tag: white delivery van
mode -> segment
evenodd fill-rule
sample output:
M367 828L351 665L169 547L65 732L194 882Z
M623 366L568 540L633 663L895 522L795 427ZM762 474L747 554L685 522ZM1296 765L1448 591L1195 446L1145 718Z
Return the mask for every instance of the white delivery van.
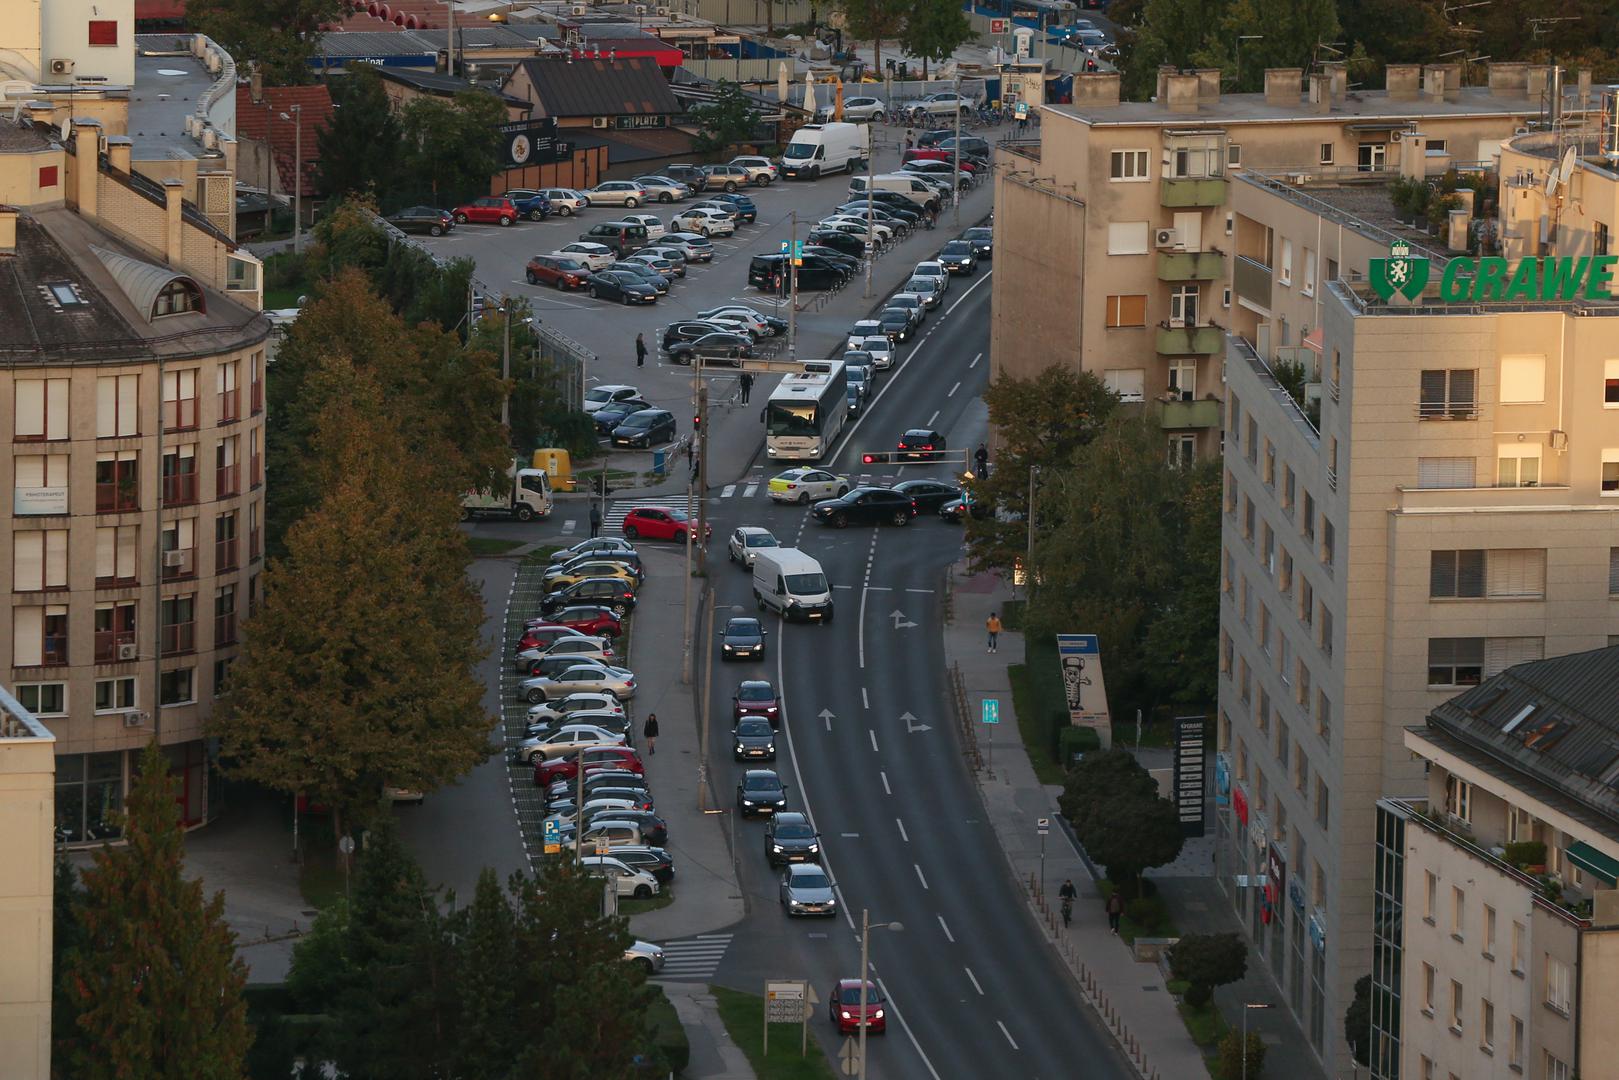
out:
M825 173L847 170L853 174L870 154L870 125L831 122L819 124L806 124L795 131L783 153L780 170L785 177L814 179Z
M465 492L461 496L461 520L466 521L475 517L488 515L509 516L524 522L549 516L552 510L550 475L543 469L513 467L507 474L511 482L506 494L496 494L489 487Z
M832 621L833 603L829 585L821 566L817 560L799 550L791 548L760 549L753 563L753 591L760 610L773 610L781 613L785 618L812 621Z
M916 174L902 172L877 175L868 179L865 175L851 177L847 193L852 200L864 197L868 190L889 191L903 195L921 206L937 209L939 205L939 194L936 188L924 181Z

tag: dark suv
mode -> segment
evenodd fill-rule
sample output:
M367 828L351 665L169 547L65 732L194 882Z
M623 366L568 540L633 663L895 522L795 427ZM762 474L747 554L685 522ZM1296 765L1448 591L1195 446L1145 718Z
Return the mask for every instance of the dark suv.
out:
M664 166L658 171L659 175L684 183L695 193L699 193L705 190L708 182L707 175L702 167L687 163L681 163Z
M818 522L840 528L853 524L873 524L890 523L896 526L907 526L918 512L914 501L900 492L884 488L863 487L853 489L841 497L815 503L810 514Z
M835 288L848 280L850 272L819 255L805 254L797 271L799 290L821 290ZM778 254L754 256L749 265L748 278L749 284L767 291L784 288L784 276L788 270L785 256Z
M676 433L675 419L671 413L660 409L646 409L628 416L621 425L613 430L611 442L614 447L646 449L673 441Z
M594 604L609 608L616 614L621 615L633 609L636 603L635 586L626 579L615 578L587 578L546 594L541 603L541 612L549 613L577 604Z
M751 342L746 335L722 331L716 331L690 341L677 342L669 347L668 354L671 362L682 365L691 365L696 358L705 363L721 361L740 367L742 359L750 356Z

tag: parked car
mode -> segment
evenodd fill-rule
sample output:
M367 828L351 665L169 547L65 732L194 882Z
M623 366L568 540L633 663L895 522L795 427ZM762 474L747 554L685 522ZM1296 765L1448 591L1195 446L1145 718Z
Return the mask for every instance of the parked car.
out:
M726 191L712 194L705 202L697 205L708 205L735 211L736 220L741 223L754 223L757 218L757 207L749 196L743 193Z
M736 165L727 164L706 166L704 170L707 177L707 189L722 189L727 192L733 192L751 183L751 174L747 169Z
M585 392L584 411L589 414L614 403L631 399L641 396L638 387L622 384L599 384ZM595 554L594 549L578 550L571 548L566 550L572 554ZM627 544L626 549L633 551Z
M590 415L598 436L608 437L634 413L654 408L650 402L639 398L633 398L611 404Z
M388 223L407 233L440 236L452 230L456 220L453 213L429 206L414 206L399 211L387 217Z
M452 212L455 221L460 224L472 223L487 224L491 223L506 227L511 225L519 218L518 210L512 200L499 196L487 196L474 199L455 208Z
M597 664L578 664L551 675L532 676L519 683L518 698L531 704L536 704L554 697L560 698L576 692L593 690L611 693L622 701L634 697L635 687L633 675L625 669L607 667ZM627 739L604 740L623 744Z
M672 362L682 365L691 365L695 359L709 365L719 360L740 368L742 360L751 354L751 338L746 334L716 331L693 340L679 342L669 348L669 356Z
M647 900L661 892L661 887L655 878L647 871L630 867L613 857L591 855L580 858L580 865L587 874L605 878L614 883L618 897L630 897Z
M589 577L619 577L639 585L643 579L643 575L639 569L625 563L612 560L592 558L578 561L567 567L556 571L549 571L542 576L542 583L548 590L564 586Z
M573 259L583 263L589 271L593 272L607 269L617 258L615 250L602 243L581 240L563 246L550 253L553 257Z
M658 247L646 247L621 261L628 263L639 263L668 279L683 278L686 274L686 263L684 258L676 249L662 249ZM663 250L668 250L670 255L660 254Z
M760 156L739 156L733 158L728 164L745 170L751 183L757 186L767 186L777 178L778 172L776 164L766 157Z
M548 198L543 191L530 189L509 189L504 193L504 197L512 201L521 215L532 221L543 221L551 212L551 206Z
M672 414L663 409L645 409L628 416L612 433L611 443L614 448L635 448L648 449L674 441L676 433L676 424Z
M549 615L549 622L574 629L585 634L594 636L617 637L622 631L621 618L609 608L594 604L580 604L566 607Z
M634 181L605 181L587 192L592 205L635 207L647 201L647 190Z
M811 515L817 522L839 528L852 524L876 524L887 523L897 526L907 526L918 512L912 500L889 488L861 487L852 490L840 498L822 501L812 506Z
M606 712L624 715L624 706L613 696L605 692L578 692L556 700L534 706L528 711L526 720L529 725L542 724L554 724L573 713L584 712Z
M551 188L543 191L554 213L560 216L570 216L590 205L587 195L573 189Z
M525 269L525 278L530 285L551 285L558 289L577 289L585 287L592 269L582 260L561 255L537 255L530 259Z
M693 194L693 190L685 184L670 177L659 175L647 175L634 178L634 182L642 186L647 193L649 200L664 203L671 203L689 198Z
M679 248L689 263L706 263L712 261L714 254L714 247L709 239L698 234L683 232L668 232L659 242L664 246L674 246Z
M641 507L633 507L625 516L622 526L623 535L632 540L642 537L654 540L670 540L680 543L686 542L688 533L692 526L692 521L686 511L665 507ZM705 537L711 536L712 527L709 523Z
M589 296L594 299L617 300L627 305L638 303L651 304L656 302L658 295L657 290L633 273L625 271L605 270L588 277L586 288Z
M552 590L545 594L541 602L541 613L561 610L567 607L582 603L598 604L607 607L621 617L634 608L636 601L636 587L634 583L622 578L612 577L608 578L588 578Z
M845 98L843 105L843 118L847 121L870 121L882 115L886 110L884 102L876 97L856 96Z
M580 725L574 725L561 728L540 740L540 748L535 751L535 757L548 759L560 757L579 750L602 745L620 745L624 742L623 738L603 728Z
M632 253L650 242L646 228L638 222L616 220L596 224L577 238L581 241L603 244L619 257Z
M672 224L681 232L691 232L705 237L734 235L735 224L731 216L716 208L708 207L693 207L672 219Z
M646 230L646 239L651 240L657 240L663 237L667 231L661 218L653 214L641 213L623 215L619 220L642 225Z
M657 296L667 295L671 286L670 279L660 274L654 269L642 262L619 261L610 266L605 273L627 274L651 287Z
M694 194L701 193L707 185L707 176L702 167L694 164L686 163L678 163L662 166L658 175L682 183Z

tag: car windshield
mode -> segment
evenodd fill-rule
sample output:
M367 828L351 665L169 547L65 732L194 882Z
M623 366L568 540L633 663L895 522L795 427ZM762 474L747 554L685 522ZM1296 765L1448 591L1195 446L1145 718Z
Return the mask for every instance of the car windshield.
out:
M774 732L768 720L760 719L746 719L737 725L737 735L746 737L769 736Z
M928 293L933 291L936 287L931 279L921 278L913 278L907 284L907 291Z
M739 688L738 699L744 701L769 701L774 699L774 690L769 684L763 684L755 685L745 684Z
M642 412L643 413L636 413L626 418L624 426L634 428L649 427L655 418Z
M788 144L783 155L785 159L807 159L812 157L817 148L815 144L797 142Z
M786 574L785 579L789 593L796 595L806 595L827 592L826 580L823 575L819 573Z
M746 547L766 547L779 546L777 539L771 535L763 534L749 535L746 540Z
M757 622L750 621L738 621L728 624L725 630L726 638L744 639L760 637L760 630Z
M765 775L767 776L748 776L744 778L743 785L745 790L752 791L770 791L779 788L779 782L775 776Z
M588 391L586 395L587 400L594 402L604 402L612 400L615 391L609 389L595 388Z
M971 249L969 244L965 241L953 241L946 244L942 250L946 254L969 254Z
M774 835L779 839L812 839L815 835L814 831L807 824L788 824L779 826Z
M811 871L795 874L792 879L792 887L810 889L826 889L831 887L829 881L823 873Z
M816 407L814 403L805 403L801 404L777 402L770 402L768 406L767 419L767 433L775 436L818 435L816 420Z
M683 522L688 520L688 516L685 511L677 510L669 510L668 514L671 520Z
M859 1005L861 998L861 990L859 986L841 988L841 1003L849 1005ZM879 990L875 985L867 984L865 997L868 1004L880 1003L883 999Z

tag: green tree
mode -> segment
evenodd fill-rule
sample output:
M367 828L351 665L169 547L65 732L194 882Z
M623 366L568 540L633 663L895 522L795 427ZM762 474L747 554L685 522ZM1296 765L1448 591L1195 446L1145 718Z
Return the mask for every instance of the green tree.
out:
M1345 1013L1344 1032L1346 1041L1351 1048L1354 1060L1362 1066L1370 1066L1371 1050L1371 975L1365 975L1356 980L1354 991L1354 996Z
M900 45L908 55L923 59L923 80L928 79L928 61L941 62L950 57L959 46L973 39L973 31L962 5L954 0L914 0L898 40Z
M1186 1003L1198 1009L1208 1004L1216 987L1241 980L1246 974L1247 947L1240 935L1234 933L1186 934L1170 949L1169 958L1173 976L1191 984L1185 996Z
M744 91L733 82L721 79L711 102L693 106L689 112L699 127L699 134L695 149L704 153L721 151L752 140L760 121L760 114Z
M1122 93L1131 100L1146 100L1156 93L1158 71L1163 64L1181 68L1205 66L1207 43L1220 41L1223 16L1233 0L1147 0L1140 11L1140 22L1127 33L1121 33ZM1249 28L1241 33L1256 32Z
M1218 1051L1219 1074L1222 1080L1260 1080L1263 1074L1266 1045L1259 1033L1249 1032L1245 1041L1237 1030L1229 1030L1221 1040ZM1243 1048L1246 1040L1246 1054Z
M167 760L154 741L143 752L138 773L128 798L123 847L103 846L83 875L83 892L75 904L73 921L79 927L58 971L57 994L68 997L76 1016L77 1035L58 1042L62 1073L85 1080L121 1080L132 1076L184 1080L241 1078L252 1035L242 995L247 968L235 955L235 936L223 919L223 892L205 901L200 881L185 879L176 781L170 776Z
M437 205L447 205L488 192L491 178L500 168L502 139L498 128L508 120L502 99L484 91L470 90L457 94L451 102L422 96L409 102L400 113L406 170L419 186L407 190L412 201L432 201Z
M515 920L509 902L492 869L486 868L480 874L459 942L457 981L462 1018L456 1035L461 1045L460 1066L465 1076L495 1078L508 1076L528 1039L511 1021L516 1002L512 973Z
M1098 807L1105 808L1113 802L1134 795L1157 793L1156 784L1132 754L1125 750L1115 748L1088 752L1081 761L1066 772L1063 791L1058 800L1061 813L1076 827Z
M1207 459L1182 470L1174 490L1177 503L1170 516L1175 525L1179 558L1171 560L1168 585L1158 599L1144 635L1144 652L1158 670L1170 675L1146 684L1174 704L1204 706L1217 700L1219 626L1222 482L1219 459Z
M319 187L328 199L369 192L390 193L396 189L403 132L379 76L368 65L354 65L345 77L332 81L335 112L317 134Z
M52 971L59 973L65 969L67 957L81 950L85 941L84 929L78 918L78 909L83 904L84 892L80 884L78 873L62 848L58 848L54 863L52 953ZM79 1014L76 995L58 992L52 994L52 1043L55 1048L52 1058L52 1076L63 1080L69 1080L65 1069L73 1046L79 1038L77 1019Z
M1106 868L1108 878L1127 898L1141 895L1141 872L1173 861L1179 854L1184 842L1177 808L1172 802L1153 793L1131 792L1105 805L1094 805L1074 824L1077 837L1089 856Z
M856 40L873 42L873 63L871 71L880 76L883 71L881 51L883 41L896 39L901 32L910 13L913 0L837 0L837 5L847 19L847 34Z
M205 34L223 45L240 66L250 61L258 62L268 85L298 85L314 81L309 62L314 56L323 26L339 23L348 7L344 0L188 0L184 11L189 29Z

